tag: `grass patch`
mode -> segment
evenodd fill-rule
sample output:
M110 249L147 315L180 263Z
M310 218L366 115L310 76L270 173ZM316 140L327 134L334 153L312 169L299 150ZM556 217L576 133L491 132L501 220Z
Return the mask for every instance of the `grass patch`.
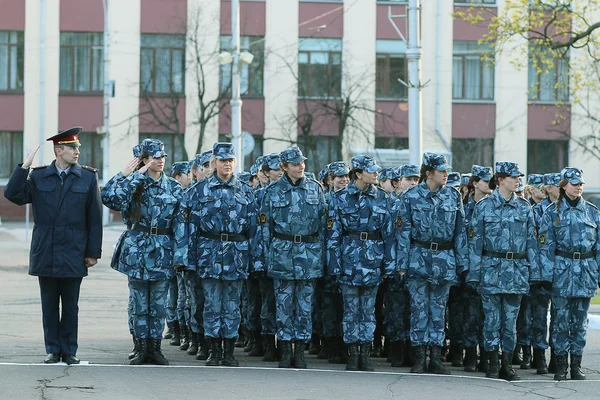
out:
M600 294L596 296L591 299L591 304L600 304Z

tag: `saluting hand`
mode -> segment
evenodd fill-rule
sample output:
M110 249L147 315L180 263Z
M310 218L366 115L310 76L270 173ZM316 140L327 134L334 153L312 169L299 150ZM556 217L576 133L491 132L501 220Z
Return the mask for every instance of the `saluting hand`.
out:
M123 168L122 173L124 176L128 176L135 171L135 170L138 166L141 160L137 157L127 163Z
M156 164L156 159L152 158L154 159L151 160L146 164L139 169L139 172L142 174L146 173L146 172L150 167L150 166L154 165L155 162Z
M38 144L36 148L29 153L26 157L22 165L22 168L25 169L29 169L33 162L33 160L41 145L42 144Z

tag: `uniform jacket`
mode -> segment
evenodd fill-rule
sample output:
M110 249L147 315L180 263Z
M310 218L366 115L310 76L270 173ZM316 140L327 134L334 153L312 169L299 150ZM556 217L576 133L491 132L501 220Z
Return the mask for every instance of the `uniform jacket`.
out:
M534 218L532 208L528 202L520 197L513 194L510 200L506 201L497 189L491 194L479 201L475 207L469 230L470 260L470 269L468 281L474 283L479 286L479 292L483 294L528 294L530 289L530 282L541 280L536 257L537 247L536 238L534 234ZM526 253L527 259L509 259L483 255L484 250L503 253L507 252Z
M233 176L226 182L220 179L215 173L206 179L197 183L187 194L190 209L189 226L190 239L189 258L189 269L195 269L201 278L229 280L247 279L250 265L254 258L260 255L260 249L257 244L256 238L257 234L256 205L253 191L250 187ZM201 232L218 235L225 234L233 234L246 236L249 240L241 241L223 241L201 236Z
M408 279L415 278L424 279L435 284L441 284L445 282L458 283L457 276L468 268L467 232L464 223L464 212L460 194L456 189L448 186L441 186L435 192L431 192L424 181L406 190L398 201L397 230L398 260L400 271L406 273ZM411 242L415 240L430 243L453 243L453 249L435 251L417 246Z
M136 279L145 280L165 280L174 275L174 266L187 265L188 236L186 222L186 213L182 189L178 182L169 178L163 173L157 181L146 173L135 172L126 177L120 172L108 181L101 191L102 201L107 207L121 212L127 224L131 226L136 223L146 227L172 228L174 234L168 235L154 235L136 230L126 230L117 241L111 263L111 267L116 270ZM134 194L141 185L142 191L139 221L134 221L132 215L137 206L134 200Z
M327 239L327 260L328 274L337 276L340 283L353 286L376 286L381 282L382 276L391 276L396 272L394 227L392 222L391 209L388 197L385 191L371 184L365 191L360 190L352 180L347 187L334 193L329 205L327 226L328 230ZM369 233L378 232L383 240L362 240L356 237L347 236L345 232L365 232Z
M552 202L549 197L545 197L540 203L534 205L533 207L536 230L536 231L540 231L539 230L544 212L549 205L553 203Z
M322 187L316 180L304 177L294 185L285 174L281 179L270 184L264 191L260 212L262 245L264 250L266 267L268 276L276 279L291 280L305 280L323 277L325 233L325 201ZM291 241L273 237L274 233L292 236L317 234L319 240L313 243L307 242L295 243Z
M20 165L15 168L8 183L4 189L4 196L10 201L18 205L32 203L34 223L31 245L29 274L34 276L68 278L88 276L84 261L84 257L100 258L102 242L102 204L100 198L97 174L93 169L76 164L72 165L63 185L53 160L51 165L32 169L31 174Z
M560 200L560 214L556 203L552 204L545 210L539 232L539 262L544 280L553 282L552 289L553 295L564 297L583 297L590 298L596 296L599 280L600 250L600 220L598 209L592 204L581 198L575 207L571 207L565 199ZM594 252L595 255L591 258L576 260L554 254L556 250L568 252Z

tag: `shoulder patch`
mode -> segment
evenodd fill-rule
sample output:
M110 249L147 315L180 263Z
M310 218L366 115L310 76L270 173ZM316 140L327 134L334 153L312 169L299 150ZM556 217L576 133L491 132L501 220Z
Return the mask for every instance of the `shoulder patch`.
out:
M401 227L403 222L402 218L400 217L398 217L397 222L397 227Z
M265 213L261 213L258 218L259 218L259 222L262 226L263 225L268 221L268 218Z
M542 246L546 244L546 236L547 235L543 234L539 236L539 244Z
M98 172L98 169L91 167L83 165L82 164L81 168L91 172L96 173Z
M36 170L45 168L49 165L40 165L42 166L33 167L32 170Z
M474 237L475 233L474 228L470 228L468 234L469 239L472 239Z
M328 219L327 222L327 228L328 230L332 230L333 229L333 225L334 225L333 219Z
M189 221L190 209L189 207L184 207L183 212L183 217L185 221Z

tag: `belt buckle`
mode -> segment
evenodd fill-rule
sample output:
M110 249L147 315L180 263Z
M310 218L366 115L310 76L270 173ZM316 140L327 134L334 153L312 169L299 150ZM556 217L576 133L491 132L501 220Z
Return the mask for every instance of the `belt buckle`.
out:
M220 239L222 242L226 242L229 241L228 234L225 233L221 233L220 235Z
M573 255L572 259L575 260L580 260L581 258L581 252L574 252Z
M360 236L359 237L361 241L365 241L368 240L368 232L360 232Z
M514 258L514 252L509 252L511 251L505 253L507 254L505 256L506 260L513 260Z
M158 227L154 226L153 226L151 227L150 228L150 235L156 235L159 233L157 233L158 231Z
M429 250L434 251L438 251L439 245L439 244L435 242L431 242L429 248Z
M297 244L302 242L302 235L294 235L293 243Z

